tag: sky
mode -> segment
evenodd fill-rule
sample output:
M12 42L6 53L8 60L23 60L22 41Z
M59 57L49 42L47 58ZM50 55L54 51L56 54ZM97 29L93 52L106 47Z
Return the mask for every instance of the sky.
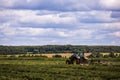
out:
M68 44L75 45L116 45L120 46L120 1L118 0L0 0L0 45L13 45L17 46L22 45L64 45Z

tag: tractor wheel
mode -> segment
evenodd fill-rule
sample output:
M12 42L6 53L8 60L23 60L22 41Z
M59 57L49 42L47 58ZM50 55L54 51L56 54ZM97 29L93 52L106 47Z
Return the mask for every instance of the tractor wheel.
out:
M66 64L70 64L70 61L68 60L66 60Z
M77 64L77 61L75 60L73 60L73 64Z

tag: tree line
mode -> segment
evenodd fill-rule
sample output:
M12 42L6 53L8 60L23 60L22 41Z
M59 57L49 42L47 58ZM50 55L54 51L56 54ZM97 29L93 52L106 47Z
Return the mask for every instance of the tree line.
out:
M120 53L120 46L88 46L74 45L51 45L37 46L2 46L1 44L0 49L0 54L19 54L32 53L32 54L36 53L40 54L38 53L67 53L82 52L87 52L85 53L92 52L92 53L99 52L109 52Z

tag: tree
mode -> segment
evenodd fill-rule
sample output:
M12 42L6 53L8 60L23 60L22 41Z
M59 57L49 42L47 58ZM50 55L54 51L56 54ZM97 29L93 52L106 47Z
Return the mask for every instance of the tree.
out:
M113 52L110 52L109 57L110 57L114 58L115 56Z
M96 55L97 58L102 58L104 56L102 54L98 53Z
M102 58L104 56L98 52L94 52L88 57L93 58Z
M39 50L38 49L34 49L33 54L38 54L39 52Z

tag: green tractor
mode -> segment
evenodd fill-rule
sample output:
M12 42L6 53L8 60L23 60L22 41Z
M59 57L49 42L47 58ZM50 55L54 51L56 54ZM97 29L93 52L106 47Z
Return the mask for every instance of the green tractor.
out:
M75 53L70 57L68 57L70 58L66 60L66 64L83 64L88 63L88 58L84 56L84 53Z

